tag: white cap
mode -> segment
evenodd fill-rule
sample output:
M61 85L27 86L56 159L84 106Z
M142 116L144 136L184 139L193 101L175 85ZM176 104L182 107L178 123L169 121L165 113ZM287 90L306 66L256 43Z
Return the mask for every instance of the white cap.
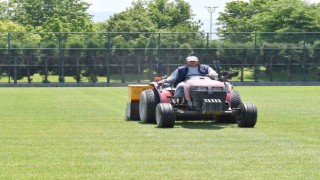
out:
M186 59L186 61L198 61L198 58L195 56L188 56Z

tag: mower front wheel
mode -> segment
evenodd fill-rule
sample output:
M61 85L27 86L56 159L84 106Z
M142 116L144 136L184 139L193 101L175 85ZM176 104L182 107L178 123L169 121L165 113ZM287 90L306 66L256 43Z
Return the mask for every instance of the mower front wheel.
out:
M175 115L173 106L169 103L159 103L156 108L156 117L157 127L160 128L173 128L175 123Z
M237 123L239 127L252 128L254 127L257 121L257 107L252 103L242 103L239 105L240 111L241 112L237 115L236 120Z
M236 90L232 90L231 93L231 108L238 108L238 107L242 102L240 95Z

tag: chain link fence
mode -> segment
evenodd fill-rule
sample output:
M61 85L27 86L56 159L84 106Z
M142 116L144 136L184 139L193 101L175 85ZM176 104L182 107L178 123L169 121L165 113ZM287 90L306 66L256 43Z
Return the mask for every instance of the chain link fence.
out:
M213 34L211 41L209 33L61 33L29 33L8 32L0 34L0 84L48 83L148 83L155 76L169 75L174 69L183 64L188 55L197 55L201 63L208 64L214 68L214 61L220 60L222 70L229 70L240 71L239 76L231 80L242 82L305 81L320 81L320 33L235 33Z

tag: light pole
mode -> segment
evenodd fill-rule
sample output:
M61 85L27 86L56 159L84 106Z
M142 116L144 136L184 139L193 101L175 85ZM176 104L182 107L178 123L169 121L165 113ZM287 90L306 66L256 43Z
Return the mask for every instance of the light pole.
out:
M212 15L218 7L219 6L214 6L210 7L204 7L207 8L207 9L210 14L210 40L212 40L212 24L213 26L212 21Z

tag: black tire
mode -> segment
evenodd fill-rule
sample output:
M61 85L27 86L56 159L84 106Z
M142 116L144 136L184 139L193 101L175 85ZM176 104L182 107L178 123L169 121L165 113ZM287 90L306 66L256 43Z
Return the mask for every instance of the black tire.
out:
M142 123L156 123L155 112L157 104L159 104L160 100L158 93L155 89L148 89L143 91L140 97L139 108L139 113L140 119Z
M173 128L175 123L175 115L173 106L169 103L159 103L156 108L156 117L157 127L160 128Z
M238 108L239 106L242 102L241 98L239 94L236 90L231 90L231 106L232 110L234 108Z
M136 120L140 120L140 117L138 112L139 110L139 104L137 103L127 103L126 112L126 119L127 121Z
M250 103L241 103L239 107L240 109L240 113L237 115L236 120L237 123L239 127L253 128L255 125L257 121L257 109L255 105L256 104Z

